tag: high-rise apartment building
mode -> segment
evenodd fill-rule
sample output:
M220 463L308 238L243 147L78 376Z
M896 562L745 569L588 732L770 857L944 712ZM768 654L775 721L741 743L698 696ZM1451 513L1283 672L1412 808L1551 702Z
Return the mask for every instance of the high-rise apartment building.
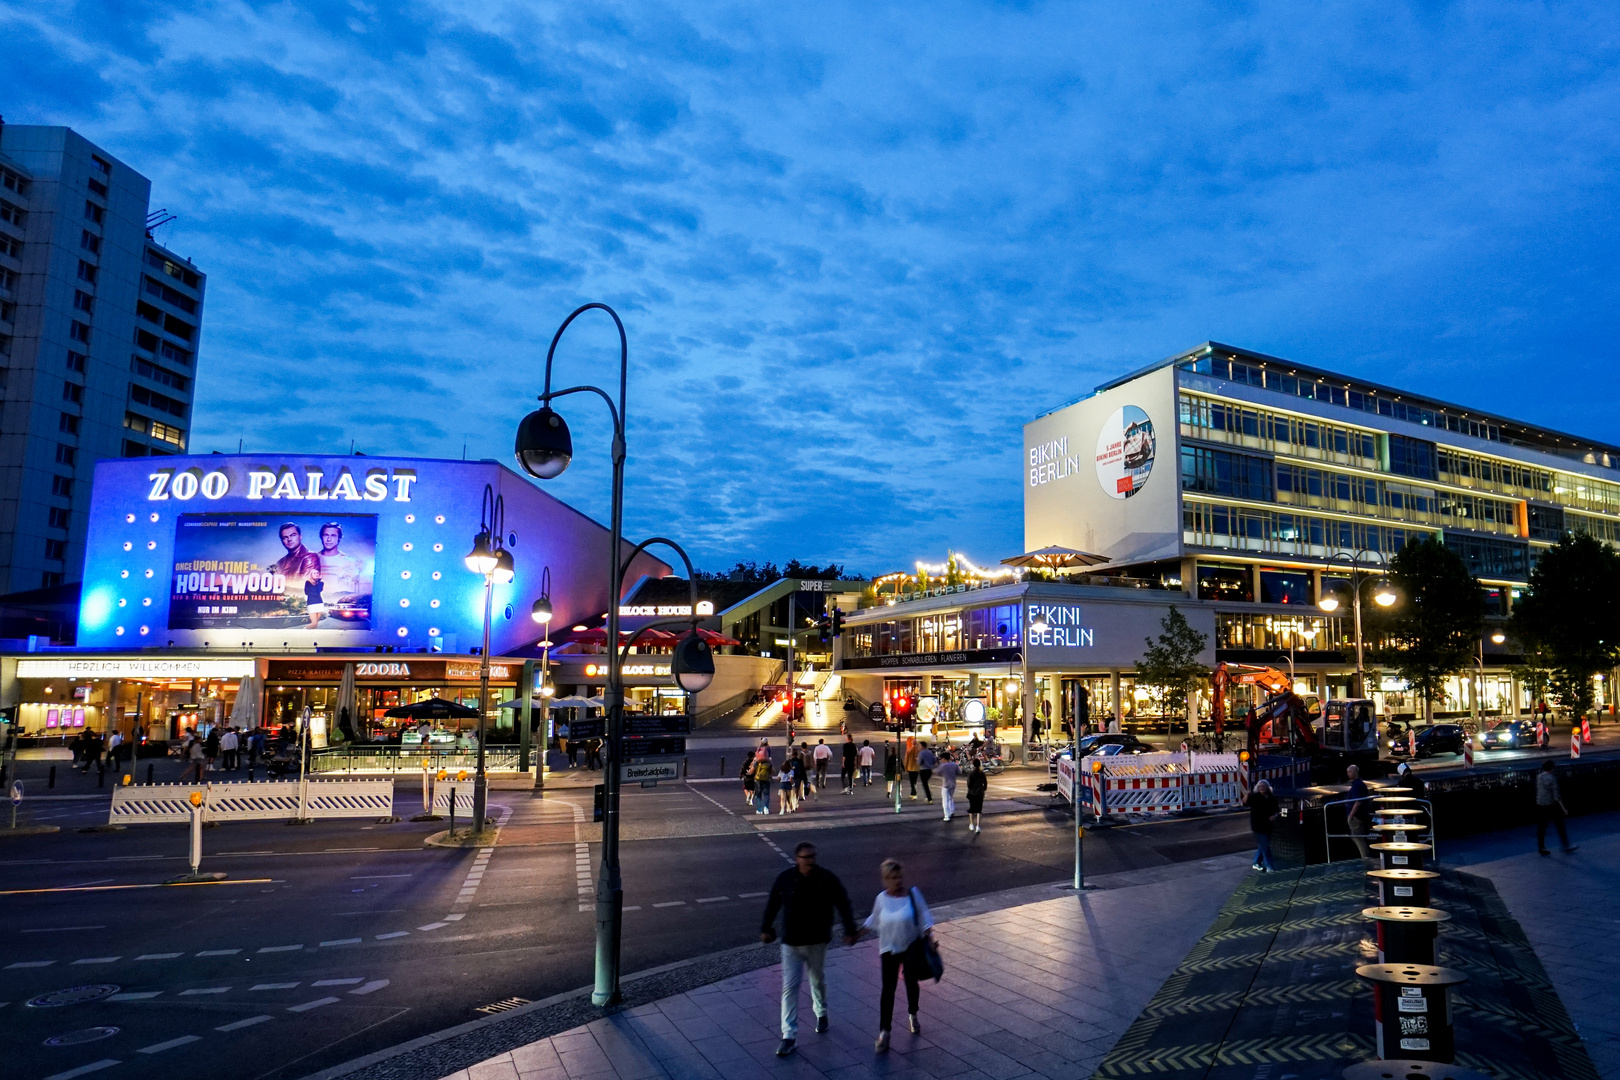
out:
M0 595L58 585L77 577L83 558L91 479L97 459L182 453L188 444L205 278L190 262L154 242L149 231L151 181L66 127L0 125Z

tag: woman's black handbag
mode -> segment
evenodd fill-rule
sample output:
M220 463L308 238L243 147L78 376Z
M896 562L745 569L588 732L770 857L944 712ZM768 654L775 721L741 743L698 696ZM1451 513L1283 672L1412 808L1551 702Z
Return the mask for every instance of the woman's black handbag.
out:
M944 972L944 964L938 949L929 936L925 935L921 925L917 905L915 888L910 893L910 899L914 922L918 935L911 947L917 952L926 964L929 973L936 983L940 980Z

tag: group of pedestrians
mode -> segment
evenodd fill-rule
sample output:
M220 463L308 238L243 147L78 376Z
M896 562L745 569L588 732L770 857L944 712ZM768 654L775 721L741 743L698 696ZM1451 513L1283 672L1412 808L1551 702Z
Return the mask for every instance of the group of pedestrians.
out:
M982 832L983 803L989 786L981 756L947 747L939 755L924 741L909 738L903 747L892 740L884 746L885 796L894 797L903 772L910 786L910 799L917 800L919 784L925 801L934 803L933 780L939 779L943 820L949 822L957 815L957 787L965 772L970 832ZM824 790L835 753L823 738L812 748L806 740L789 744L780 763L774 761L767 740L763 740L739 771L744 801L758 814L771 814L774 795L777 815L795 813ZM846 735L839 754L841 794L854 795L857 787L871 787L877 752L868 738L857 745L852 735Z
M891 858L880 865L881 890L875 897L869 917L857 924L847 892L836 874L818 865L816 845L806 842L796 846L793 867L781 873L772 886L762 920L760 938L767 944L780 939L782 968L781 1039L776 1055L784 1057L795 1052L799 1032L798 1013L800 987L808 974L816 1034L827 1032L830 1022L825 972L826 953L831 943L835 916L842 923L844 945L852 946L869 933L878 939L881 984L876 1051L888 1050L896 991L903 976L906 992L908 1027L912 1034L921 1034L919 1015L920 982L925 978L939 979L942 969L933 935L934 920L919 889L907 886L902 865Z
M245 765L252 770L266 757L272 741L270 732L260 726L245 730L229 723L211 726L205 734L189 728L182 741L180 755L185 764L179 782L203 782L206 773L220 771L237 772ZM274 740L278 754L291 740L284 728Z

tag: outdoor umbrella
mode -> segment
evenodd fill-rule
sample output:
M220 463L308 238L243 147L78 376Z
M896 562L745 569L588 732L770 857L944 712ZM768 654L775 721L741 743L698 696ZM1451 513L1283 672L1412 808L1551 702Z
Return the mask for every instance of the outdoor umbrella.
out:
M637 646L650 646L673 645L678 641L678 635L655 629L643 632L637 639ZM606 632L602 627L578 632L572 634L572 640L579 643L602 644L606 642ZM628 641L633 631L620 630L621 639Z
M355 664L346 662L343 667L338 696L337 707L338 725L344 739L350 742L358 740L353 724L355 701Z
M740 646L742 642L718 632L699 627L696 632L700 638L712 646Z
M554 698L551 702L551 708L605 708L605 701L604 697L589 698L577 695Z
M233 704L231 719L233 725L244 731L250 731L258 725L259 684L256 677L246 676L241 679L236 698Z
M1093 566L1109 562L1108 557L1060 546L1049 546L1040 549L1000 560L1005 565L1023 567L1037 566L1054 569L1081 566Z

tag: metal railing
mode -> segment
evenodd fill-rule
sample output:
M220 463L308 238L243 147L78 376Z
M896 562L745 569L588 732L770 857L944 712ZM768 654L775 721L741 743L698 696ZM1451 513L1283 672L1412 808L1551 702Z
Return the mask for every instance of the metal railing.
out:
M368 746L362 745L311 751L308 761L309 774L324 776L363 773L408 773L424 770L474 770L477 763L477 749L403 747L391 745ZM487 746L486 751L486 769L493 771L517 770L520 749L515 746Z
M1319 804L1323 812L1324 844L1324 851L1326 862L1331 863L1333 859L1331 839L1347 839L1355 843L1359 834L1348 833L1336 834L1329 832L1329 817L1327 807L1362 801L1370 801L1379 795L1370 794L1359 799L1345 798L1327 801ZM1414 797L1414 802L1424 807L1428 818L1427 825L1427 841L1431 849L1430 855L1434 861L1438 861L1438 844L1433 801ZM1370 832L1359 838L1368 843L1379 842L1376 835ZM1376 809L1368 811L1371 815L1376 813Z

